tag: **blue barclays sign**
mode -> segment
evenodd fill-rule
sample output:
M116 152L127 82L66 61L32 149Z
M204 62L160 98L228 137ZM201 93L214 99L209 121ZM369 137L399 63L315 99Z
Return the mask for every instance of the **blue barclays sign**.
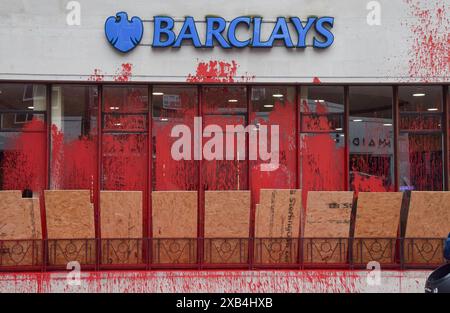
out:
M154 26L152 48L165 48L169 47L178 48L184 43L189 43L198 48L212 48L217 45L225 49L250 47L255 48L272 48L276 42L281 42L286 48L305 48L309 46L320 49L330 48L334 41L334 36L331 30L335 21L333 17L310 17L303 21L296 17L285 18L277 17L268 40L262 41L261 30L263 21L262 17L254 17L244 16L238 17L228 22L223 17L206 17L204 22L206 29L204 38L200 38L197 26L198 21L189 16L185 18L179 32L175 32L175 19L165 16L154 16L153 22ZM113 47L122 52L128 52L139 44L143 35L143 21L138 17L133 17L130 21L126 12L120 12L105 21L105 33L108 40ZM245 39L237 39L237 27L245 27L247 35ZM307 35L311 32L315 32L313 36L308 37L312 39L311 42L307 42ZM289 29L294 29L293 34Z

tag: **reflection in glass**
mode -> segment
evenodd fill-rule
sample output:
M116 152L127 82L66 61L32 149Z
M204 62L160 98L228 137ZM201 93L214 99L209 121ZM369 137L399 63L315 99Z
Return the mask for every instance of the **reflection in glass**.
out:
M349 158L350 180L352 190L363 191L393 191L395 187L394 184L394 147L393 114L393 92L392 87L384 86L350 86L350 95L349 146L350 160Z

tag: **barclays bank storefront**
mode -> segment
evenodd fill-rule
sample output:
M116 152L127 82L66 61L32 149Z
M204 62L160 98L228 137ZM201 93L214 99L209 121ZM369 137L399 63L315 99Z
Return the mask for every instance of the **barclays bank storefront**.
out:
M359 269L373 260L387 267L403 270L432 267L442 262L443 240L450 230L449 156L450 0L309 1L227 0L111 1L1 0L0 11L0 271L42 270L48 272L65 269L69 262L78 262L84 270L135 269L293 269L306 268Z

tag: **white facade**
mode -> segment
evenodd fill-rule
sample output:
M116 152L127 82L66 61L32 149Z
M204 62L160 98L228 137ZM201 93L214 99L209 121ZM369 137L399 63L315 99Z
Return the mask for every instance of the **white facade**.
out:
M122 64L131 64L124 80L150 82L186 82L188 75L195 75L199 62L219 61L236 65L237 69L232 82L310 83L315 82L353 83L396 82L449 82L450 75L448 34L450 30L450 0L380 0L376 1L356 0L276 0L191 0L134 0L122 1L100 0L78 0L80 7L80 25L68 25L67 19L77 14L76 7L69 5L70 0L0 0L0 80L55 81L86 81L96 79L114 82L122 73ZM170 16L179 21L183 21L185 16L192 16L198 21L203 21L207 15L222 16L228 21L239 16L261 16L265 22L263 28L263 39L268 37L277 17L299 16L303 21L309 16L333 16L335 20L332 31L336 39L331 47L321 50L310 47L303 49L291 49L280 46L260 49L250 48L237 49L198 48L188 45L178 48L152 48L153 26L151 20L158 15ZM120 11L126 11L130 17L137 16L144 20L144 33L141 45L125 55L114 50L104 35L104 20ZM204 33L204 23L198 25L200 34ZM176 22L176 28L181 28L181 22ZM246 36L241 28L239 36Z

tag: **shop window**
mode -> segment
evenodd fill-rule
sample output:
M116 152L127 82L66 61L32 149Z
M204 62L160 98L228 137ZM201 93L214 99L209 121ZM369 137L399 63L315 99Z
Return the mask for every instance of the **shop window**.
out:
M350 181L351 189L358 191L392 191L395 189L394 168L394 139L393 116L393 89L389 86L351 86L349 92L350 111L349 124L349 159Z
M52 121L51 128L51 176L50 184L52 189L88 189L92 191L97 182L97 147L98 129L97 125L98 107L98 91L96 86L70 85L54 85L52 89L51 117Z
M297 154L296 131L297 127L296 122L296 104L295 100L296 92L295 87L255 86L251 88L251 107L250 124L257 130L258 140L263 140L267 143L262 146L258 141L258 145L254 144L250 143L250 149L256 146L260 149L263 149L262 153L267 155L267 160L263 160L259 150L257 152L257 160L251 160L252 191L256 200L259 204L259 190L264 188L285 189L293 189L296 187L297 175L297 165L296 158ZM278 145L272 145L272 140L278 141ZM262 127L266 128L262 132ZM265 169L260 166L265 165Z
M148 124L147 120L148 108L148 88L144 86L106 86L103 88L102 147L102 190L146 191L148 169L148 153L147 136Z
M203 133L211 131L211 136L203 139L203 167L202 172L205 190L248 190L247 146L243 129L247 126L247 93L245 87L204 87L202 101L204 110L203 115ZM226 155L233 151L233 155ZM232 127L231 132L229 127Z
M303 193L303 202L305 208L307 191L336 191L345 190L345 146L344 123L344 88L340 86L307 86L301 87L300 98L300 125L301 129L300 146L300 164L301 186Z
M399 86L399 97L400 125L399 150L399 182L401 190L443 190L443 130L442 123L443 119L442 90L442 86Z
M46 114L47 98L45 85L27 84L0 84L0 190L27 190L27 194L40 192L45 188L46 148Z
M198 174L197 163L194 159L194 126L198 112L198 94L197 87L184 87L154 86L152 94L152 113L153 119L152 123L153 149L153 176L153 190L161 191L180 190L198 190ZM172 147L180 147L173 151L178 155L172 155ZM178 132L177 128L181 131L188 130L187 134L183 132ZM186 140L183 145L181 140Z

